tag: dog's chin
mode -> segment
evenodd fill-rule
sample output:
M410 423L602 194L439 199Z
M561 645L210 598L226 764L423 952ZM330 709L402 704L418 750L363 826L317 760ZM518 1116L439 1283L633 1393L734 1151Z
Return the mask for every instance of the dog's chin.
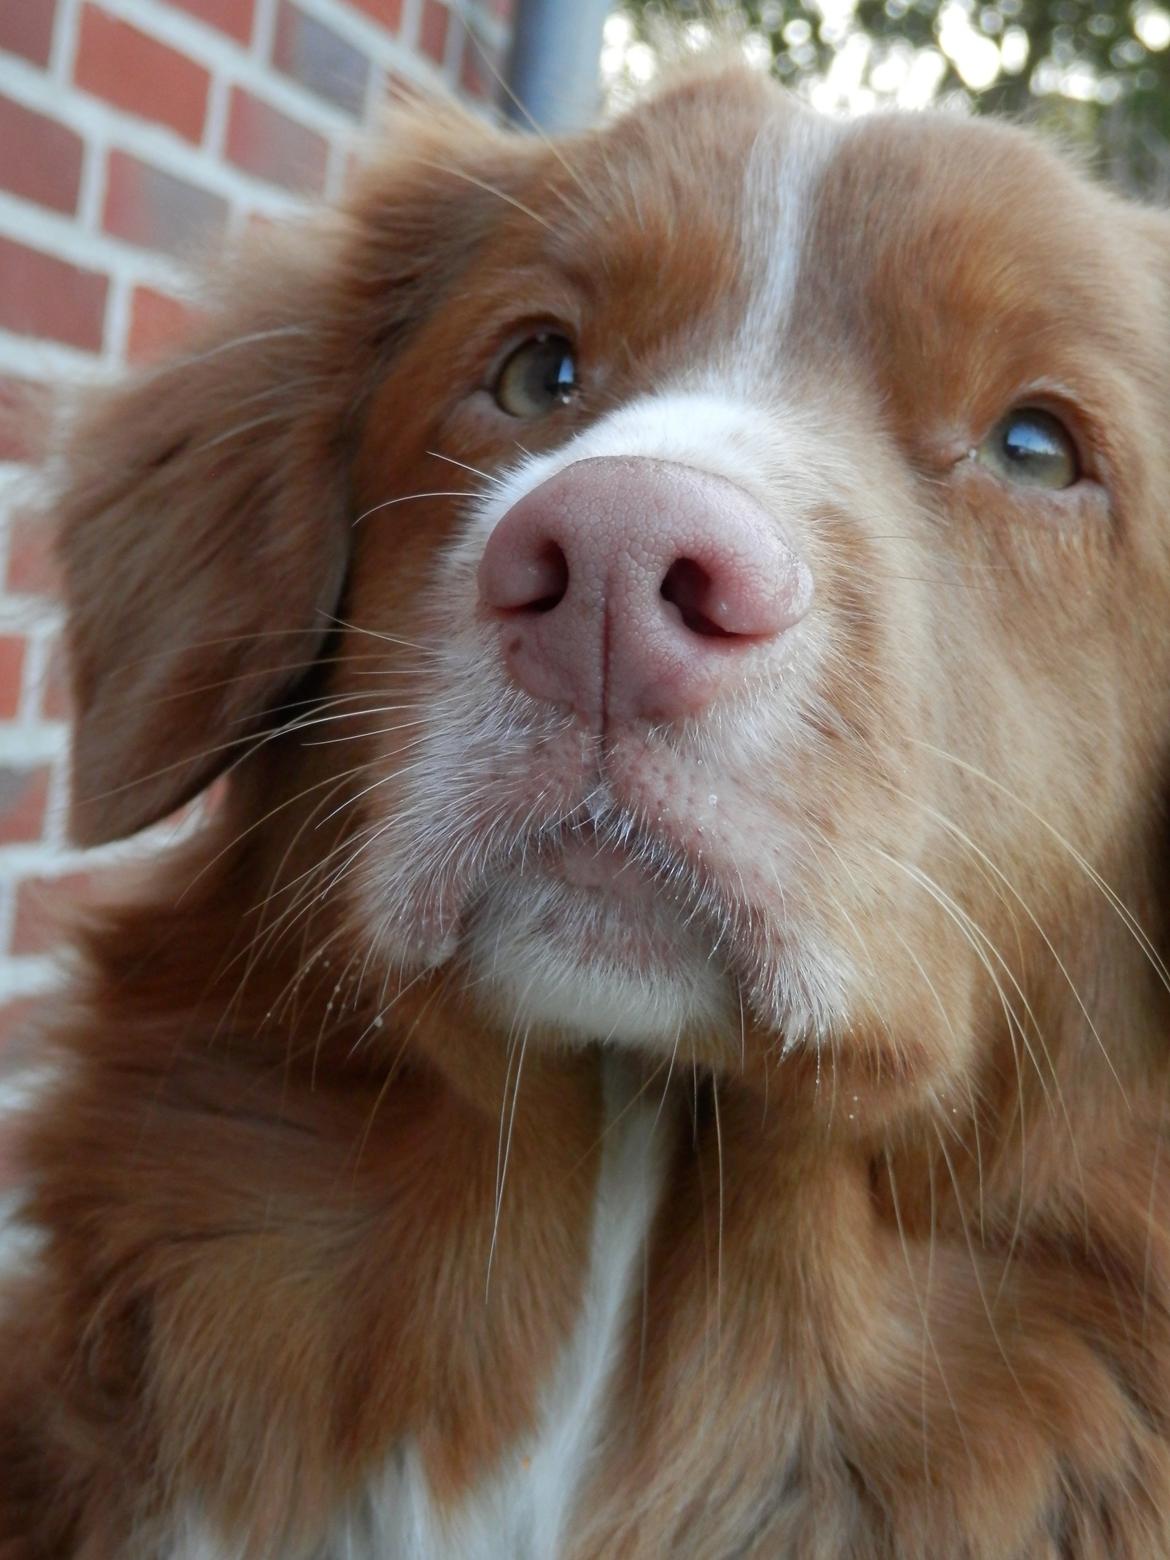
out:
M592 850L510 864L487 884L468 922L464 947L472 978L503 1020L515 1029L550 1028L570 1039L630 1044L670 1054L688 1033L726 1030L736 1010L733 980L718 955L716 932L706 916L675 901L663 886L617 853Z

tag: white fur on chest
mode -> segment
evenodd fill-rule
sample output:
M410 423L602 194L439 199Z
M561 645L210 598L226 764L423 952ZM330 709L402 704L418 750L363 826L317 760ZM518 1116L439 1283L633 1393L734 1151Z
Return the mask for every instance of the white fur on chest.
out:
M504 1466L457 1509L443 1516L434 1508L417 1453L408 1447L365 1498L361 1511L342 1523L327 1560L501 1560L554 1560L562 1551L575 1503L584 1488L606 1419L615 1369L620 1369L635 1307L641 1302L644 1250L664 1178L666 1124L655 1133L658 1099L640 1100L620 1061L607 1064L605 1128L588 1278L580 1320L544 1395L538 1431L507 1454Z

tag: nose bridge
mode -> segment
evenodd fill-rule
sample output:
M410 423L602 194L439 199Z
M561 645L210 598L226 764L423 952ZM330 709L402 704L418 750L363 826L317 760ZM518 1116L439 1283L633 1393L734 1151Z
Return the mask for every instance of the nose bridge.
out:
M481 609L501 626L501 651L509 676L536 699L570 708L589 729L600 731L613 721L678 719L702 709L744 671L745 653L791 628L807 608L812 586L807 569L761 504L731 482L690 467L646 457L600 457L571 464L521 499L497 524L485 548L479 571Z
M593 457L566 469L568 478L558 516L563 548L572 575L575 565L578 594L573 608L600 610L612 616L637 615L645 597L655 595L672 563L683 551L696 552L700 542L685 505L679 503L678 487L689 479L686 469L643 457ZM582 512L581 499L587 494L598 506Z

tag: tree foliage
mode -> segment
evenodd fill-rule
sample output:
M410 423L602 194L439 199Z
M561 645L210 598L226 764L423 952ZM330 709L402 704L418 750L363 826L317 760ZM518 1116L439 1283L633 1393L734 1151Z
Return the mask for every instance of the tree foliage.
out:
M961 95L976 109L1050 122L1074 138L1095 145L1111 173L1136 188L1166 196L1170 189L1170 13L1153 0L869 0L625 0L624 8L641 38L656 46L681 27L700 37L711 31L740 33L753 52L768 51L777 76L832 106L886 100L918 104L933 98Z

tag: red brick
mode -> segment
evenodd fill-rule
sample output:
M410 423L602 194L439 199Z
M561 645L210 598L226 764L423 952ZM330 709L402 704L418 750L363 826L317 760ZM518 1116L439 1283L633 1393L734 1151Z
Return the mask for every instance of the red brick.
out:
M50 649L45 673L40 688L39 714L42 719L52 722L67 721L71 715L67 670L63 645L60 640L55 640Z
M226 151L227 159L246 172L289 189L322 193L325 186L328 146L325 138L237 86L232 92Z
M5 51L21 56L44 67L49 61L56 10L56 0L5 0L0 6L0 52Z
M193 16L243 43L247 43L251 38L254 16L254 0L170 0L170 4L178 7Z
M125 152L112 151L109 158L106 198L103 224L106 231L133 244L189 258L192 249L206 244L223 233L229 214L228 202L215 194L138 160Z
M101 347L108 282L107 276L80 268L15 241L0 236L0 327L20 334L43 337L95 352Z
M400 30L405 0L349 0L356 9L364 12L388 31L395 34Z
M281 0L273 49L273 62L280 71L294 79L310 91L357 118L363 111L369 74L369 61L362 52L316 19L301 11L288 0Z
M31 878L19 883L17 887L11 951L16 955L33 955L48 952L61 941L69 911L85 902L90 882L89 874L73 873L53 878Z
M75 212L78 200L84 143L74 132L50 117L33 111L7 98L0 97L0 145L4 150L0 162L0 187L23 198L65 213Z
M0 765L0 845L40 841L43 837L47 807L50 771L48 765L29 770Z
M198 143L203 133L210 77L205 69L182 54L127 23L118 20L91 3L86 5L82 15L75 71L76 84L131 114L166 125L191 142Z
M438 0L425 0L420 26L419 43L423 53L439 64L444 61L450 18L450 14L446 6Z
M22 461L36 458L40 447L39 429L43 431L47 398L46 387L30 381L9 377L0 377L0 461Z
M164 354L187 335L194 314L181 300L147 287L137 286L134 291L131 302L131 316L127 347L127 357L133 363L148 362Z
M12 634L0 635L0 719L14 719L19 711L27 646L24 637Z
M51 554L51 526L47 516L39 510L18 508L11 514L8 525L8 552L6 586L8 593L50 597L57 593L57 580Z

